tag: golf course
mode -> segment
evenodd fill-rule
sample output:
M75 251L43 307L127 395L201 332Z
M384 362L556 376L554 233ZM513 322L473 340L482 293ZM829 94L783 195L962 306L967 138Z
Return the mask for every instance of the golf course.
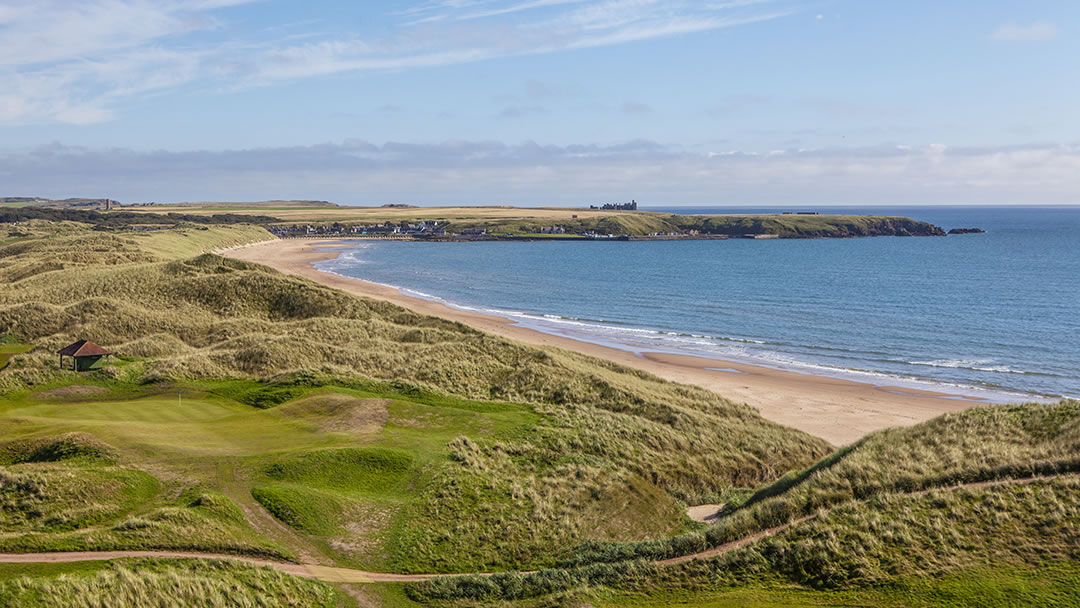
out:
M179 223L164 231L134 232L34 219L0 242L0 513L0 606L619 606L1074 606L1080 595L1080 402L982 405L910 426L880 430L844 447L764 419L754 408L706 390L563 349L521 343L212 252L275 238L258 225ZM57 352L80 339L109 351L109 363L86 372L60 367ZM709 518L691 518L687 508L703 505Z

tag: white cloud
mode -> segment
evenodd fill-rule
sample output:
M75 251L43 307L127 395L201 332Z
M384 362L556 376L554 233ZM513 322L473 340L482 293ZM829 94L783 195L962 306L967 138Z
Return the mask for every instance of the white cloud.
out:
M216 29L220 24L206 11L244 3L252 0L91 0L76 2L59 0L11 0L0 8L0 81L5 85L0 93L0 125L54 122L84 124L108 120L113 114L111 104L118 99L155 91L189 82L199 75L202 58L211 51L185 48L169 49L164 43L194 32Z
M1001 42L1026 42L1045 41L1055 39L1059 34L1059 28L1054 24L1043 20L1026 25L1022 25L1011 22L1000 26L990 34L990 40Z
M346 72L427 68L492 59L612 45L713 30L781 17L791 12L782 8L763 13L755 8L765 0L734 0L709 5L685 0L434 0L397 12L382 38L341 35L331 38L298 28L322 23L302 21L259 29L260 40L236 40L231 24L222 20L216 10L257 0L0 0L0 119L0 125L70 122L80 124L110 119L120 99L157 92L201 80L227 82L226 89L256 86Z
M424 203L459 203L580 204L621 194L654 204L679 203L872 204L876 203L1045 204L1080 202L1080 145L1054 144L967 148L939 144L840 148L699 152L642 140L607 146L588 144L556 146L528 142L512 145L494 141L449 141L437 144L391 143L376 145L358 139L336 144L228 151L150 152L117 149L97 150L54 144L33 149L0 151L0 176L9 190L44 196L107 196L127 201L168 200L250 200L297 197L369 204L397 201Z

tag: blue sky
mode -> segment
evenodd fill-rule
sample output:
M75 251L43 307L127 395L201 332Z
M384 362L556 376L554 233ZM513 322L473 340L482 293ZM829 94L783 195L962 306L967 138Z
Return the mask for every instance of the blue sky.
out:
M270 0L0 0L0 195L109 196L127 201L323 199L352 203L575 205L634 198L646 204L1080 204L1080 3L1071 1L665 0L425 0L417 2L289 2Z

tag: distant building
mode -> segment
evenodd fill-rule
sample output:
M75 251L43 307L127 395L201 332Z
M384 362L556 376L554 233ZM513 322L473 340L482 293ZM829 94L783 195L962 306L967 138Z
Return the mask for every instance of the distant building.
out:
M620 204L618 203L606 203L598 207L592 204L589 209L612 210L618 210L622 211L633 210L637 210L637 205L636 200L633 200L629 203Z

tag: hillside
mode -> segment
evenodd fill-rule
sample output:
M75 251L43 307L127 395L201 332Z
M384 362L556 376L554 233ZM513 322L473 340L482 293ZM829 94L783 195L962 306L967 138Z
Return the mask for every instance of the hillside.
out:
M460 572L553 566L582 542L666 537L691 528L681 504L715 500L771 481L828 453L825 442L765 421L753 410L697 388L669 383L636 371L568 352L528 347L385 303L353 297L276 271L200 252L270 236L251 226L188 228L120 235L65 224L63 238L48 235L49 224L33 224L30 236L0 245L0 279L12 287L0 293L0 336L24 346L0 375L0 424L4 425L3 500L26 506L0 522L0 552L160 548L248 554L402 572ZM74 339L87 338L117 353L115 365L87 375L58 369L54 352ZM80 500L94 506L84 513L71 510Z
M1080 598L1080 480L1080 402L980 407L908 428L884 430L836 451L819 440L763 420L755 411L703 390L565 351L526 346L385 303L353 296L269 269L204 252L271 237L260 227L183 224L151 233L116 233L82 224L31 221L0 247L0 351L9 361L0 381L0 554L147 550L206 553L303 564L283 573L228 562L150 559L107 563L0 564L0 605L59 605L95 595L220 598L233 588L251 605L521 606L992 605L1004 594L1029 604L1072 605ZM57 369L56 350L77 338L88 338L117 353L113 366L89 374ZM487 573L544 568L536 573L357 585L372 573ZM683 507L703 503L726 503L709 525L690 521Z
M1080 541L1080 401L987 407L946 416L913 427L879 432L761 490L744 503L730 507L707 529L670 539L627 544L595 544L581 547L565 568L516 578L499 576L488 579L443 579L414 585L411 592L419 599L519 600L568 593L598 598L601 606L617 597L647 605L696 593L704 607L714 597L766 605L797 595L805 604L852 605L997 605L994 599L1026 580L1044 579L1046 588L1025 590L1030 600L1015 605L1066 605L1080 597L1076 563Z

